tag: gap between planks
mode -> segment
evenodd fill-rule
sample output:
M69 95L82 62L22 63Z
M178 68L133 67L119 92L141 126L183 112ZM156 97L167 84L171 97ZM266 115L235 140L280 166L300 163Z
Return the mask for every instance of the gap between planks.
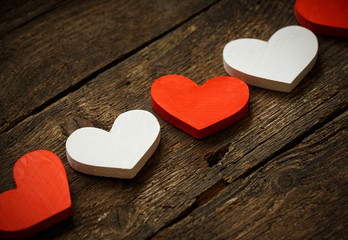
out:
M256 172L277 157L283 153L297 146L307 137L315 133L319 129L323 127L330 122L342 115L348 110L347 106L346 106L334 112L333 112L327 117L321 121L314 125L308 130L304 132L265 159L249 169L231 181L227 181L223 179L217 182L195 197L195 201L188 207L178 214L178 216L165 225L146 239L147 240L153 239L156 234L167 228L168 228L183 220L187 217L196 209L206 204L219 196L221 192L231 184L239 180L245 179L252 174ZM224 150L232 144L227 144L219 149L214 153L210 153L208 157L216 155L222 158L215 163L216 164L224 158L228 151ZM224 152L223 156L220 152ZM320 104L314 109L312 111L316 109ZM249 152L244 155L245 157Z
M161 39L171 32L179 28L199 15L209 10L213 6L222 0L216 0L199 11L186 19L182 21L173 27L167 30L150 40L144 43L138 47L132 50L102 67L98 70L92 73L88 76L79 81L75 84L67 88L53 97L49 99L43 103L22 116L16 119L9 123L6 122L0 126L0 128L7 124L7 125L0 133L8 132L23 121L39 113L52 105L61 99L78 90L101 74L110 69L134 55L143 49L149 46L155 42ZM27 23L37 17L42 16L55 9L51 9L35 17L27 22ZM20 25L24 26L25 24Z

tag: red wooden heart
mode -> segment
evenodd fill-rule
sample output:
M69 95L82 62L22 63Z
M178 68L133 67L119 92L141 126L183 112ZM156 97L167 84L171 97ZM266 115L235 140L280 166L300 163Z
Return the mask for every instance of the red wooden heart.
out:
M197 138L202 138L207 136L228 126L242 118L248 110L249 91L248 86L242 81L236 78L230 77L217 77L210 80L205 83L200 87L193 81L183 76L177 75L167 75L156 80L153 84L151 89L152 105L155 110L160 116L173 125L193 136Z
M295 4L295 15L297 20L300 24L316 33L335 36L348 38L348 0L297 0Z
M71 216L72 210L69 187L65 170L61 161L57 155L49 151L43 150L38 150L29 153L21 157L15 164L13 172L17 188L5 192L0 195L0 238L22 238L30 236L50 226Z

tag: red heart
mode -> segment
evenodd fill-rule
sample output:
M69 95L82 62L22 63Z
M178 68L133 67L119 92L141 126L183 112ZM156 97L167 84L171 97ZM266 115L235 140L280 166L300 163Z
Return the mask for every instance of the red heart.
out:
M248 86L242 81L236 78L230 77L217 77L210 80L205 83L200 87L193 81L183 76L177 75L167 75L156 80L153 84L151 89L152 105L155 110L160 116L173 125L193 136L199 139L207 136L228 126L242 118L246 113L248 108L249 92Z
M62 163L58 156L49 151L43 150L38 150L29 153L21 157L15 164L13 173L17 188L0 194L0 237L5 238L22 238L30 236L50 226L71 216L72 210L69 187L66 173Z
M316 33L335 36L348 38L348 0L297 0L295 4L295 15L297 20L300 24Z

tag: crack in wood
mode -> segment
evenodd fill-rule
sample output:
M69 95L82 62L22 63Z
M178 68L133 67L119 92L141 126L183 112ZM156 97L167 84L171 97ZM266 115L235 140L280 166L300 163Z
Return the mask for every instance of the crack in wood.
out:
M204 158L207 162L210 168L211 168L215 165L219 163L225 156L229 151L230 144L227 144L223 146L216 151L214 152L210 152L205 155Z
M187 217L196 209L210 202L214 199L228 186L232 183L242 179L246 178L264 166L273 159L277 157L283 153L295 147L301 143L305 138L312 134L319 129L323 127L329 122L333 120L338 116L342 115L346 110L347 112L347 107L343 107L332 113L327 117L311 127L309 130L304 132L274 153L246 171L232 181L227 181L222 179L198 195L192 205L188 207L184 210L175 218L157 231L148 238L146 239L156 239L156 234L164 229L168 228L183 220ZM285 179L278 179L280 185L284 185L283 188L290 188L295 180L293 175L287 174ZM227 144L211 155L221 156L222 149L226 148L227 145L229 149L229 145ZM227 150L223 157L227 154Z
M251 149L242 156L238 161L242 159L246 156L251 153L260 146L262 145L271 139L284 129L294 122L304 116L302 115L296 119L288 124L282 127L278 132L273 134L264 140L259 143L258 145ZM338 115L342 114L345 110L346 108L346 104L344 107L340 108L340 110L330 114L326 119L331 119L327 121L326 122L324 118L323 122L320 122L320 121L316 124L321 124L320 127L324 125L328 122L335 118L335 114L338 113ZM227 182L231 183L236 181L241 178L246 178L244 177L239 176L239 177L233 180L226 178L225 178ZM306 130L303 134L309 134L307 135L313 134L308 132L312 129L319 129L314 127L318 126L317 125L313 125L311 129L310 128L306 133ZM252 168L250 168L245 172L247 178L252 172ZM312 112L323 104L323 103L317 106L307 113L307 114L311 112ZM339 94L340 90L334 94L330 97L333 98ZM224 167L220 169L220 173L221 172L227 167L225 165ZM250 169L251 173L247 175L247 173ZM277 152L282 152L280 148ZM262 166L267 163L268 162L263 163ZM277 153L274 153L271 157ZM227 152L224 157L226 156L228 152ZM265 161L267 160L265 158L264 161ZM285 150L285 151L289 149L289 148ZM303 139L302 137L301 142ZM286 147L286 146L287 145L283 146Z
M52 105L61 99L74 92L75 92L97 77L101 74L110 69L129 58L148 46L161 39L171 32L174 31L197 16L205 12L209 9L214 5L222 0L217 0L208 5L196 13L192 15L186 19L178 23L178 24L139 46L125 54L107 64L75 84L69 87L48 100L32 110L21 116L11 122L6 122L1 123L0 128L3 128L0 133L7 132L26 119L39 113L45 109ZM126 86L130 84L130 81L123 82Z
M272 154L271 155L250 168L243 173L232 181L231 182L235 182L241 179L245 179L246 178L259 169L264 166L273 159L277 157L283 153L293 148L299 144L307 137L312 134L317 130L323 127L324 125L333 120L338 116L342 115L348 108L344 106L344 108L337 109L339 110L333 112L324 119L315 124L308 130L299 135L291 141ZM316 108L312 110L313 112Z
M209 202L218 196L229 184L228 182L222 179L213 185L197 196L195 201L192 206L193 209L195 209Z
M168 228L181 221L187 217L189 215L197 208L204 205L212 200L218 196L229 184L229 183L222 179L201 193L195 198L196 200L188 207L183 210L177 217L173 219L168 223L150 236L147 240L152 239L156 239L155 236L156 234L166 228Z

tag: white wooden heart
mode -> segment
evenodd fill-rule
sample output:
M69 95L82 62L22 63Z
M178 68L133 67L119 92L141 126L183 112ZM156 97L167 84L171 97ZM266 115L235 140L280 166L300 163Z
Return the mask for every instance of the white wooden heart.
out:
M160 126L155 116L147 111L141 110L133 110L121 114L115 121L110 132L100 129L92 127L81 128L73 132L66 141L66 153L68 161L72 168L83 173L99 176L113 177L118 178L133 178L145 164L154 152L160 141Z
M251 39L247 38L234 40L225 45L223 52L223 57L224 67L227 73L232 76L240 79L251 85L268 89L286 92L290 92L299 83L315 64L317 58L318 46L318 41L315 35L309 30L300 26L287 26L274 33L268 42L256 39Z

